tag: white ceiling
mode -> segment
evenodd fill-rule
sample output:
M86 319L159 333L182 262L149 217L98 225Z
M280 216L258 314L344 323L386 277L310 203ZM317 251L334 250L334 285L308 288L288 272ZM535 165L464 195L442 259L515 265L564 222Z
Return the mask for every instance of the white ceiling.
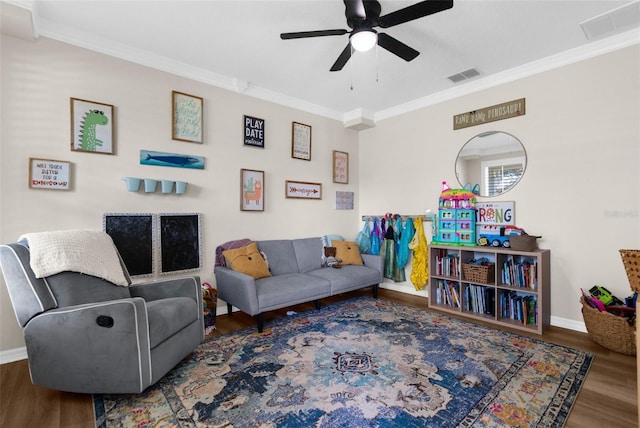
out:
M606 34L589 41L580 23L629 4L629 0L455 0L452 9L383 30L421 53L409 63L381 48L365 53L356 53L341 72L329 72L330 67L348 42L348 35L289 40L280 40L280 32L347 28L342 0L286 0L182 1L48 0L44 1L10 0L9 4L31 10L34 36L45 36L265 99L269 99L347 122L352 117L379 119L396 111L491 85L524 75L537 68L549 68L616 48L640 42L639 26L640 4L637 0L620 15L631 19L623 20L618 34ZM418 1L381 0L382 16ZM471 68L480 70L480 76L455 84L446 77Z

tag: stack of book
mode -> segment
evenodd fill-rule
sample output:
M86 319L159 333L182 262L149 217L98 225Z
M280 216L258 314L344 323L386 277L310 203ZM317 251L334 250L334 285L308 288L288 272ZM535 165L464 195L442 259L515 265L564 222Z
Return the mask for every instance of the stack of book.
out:
M475 285L469 285L464 290L465 297L464 302L464 310L480 314L495 315L495 291L493 288Z
M500 293L501 318L506 319L510 319L521 322L526 325L530 324L534 325L538 323L537 316L537 296L533 295L529 295L523 296L514 291L504 291Z
M459 261L457 253L450 253L446 250L438 249L435 257L436 263L436 274L442 276L459 277Z
M507 285L524 288L537 289L537 263L535 259L529 260L522 258L514 259L513 255L509 255L503 264L502 275L502 283Z
M439 280L436 290L436 303L442 305L448 305L455 308L459 307L460 303L459 286L457 282Z

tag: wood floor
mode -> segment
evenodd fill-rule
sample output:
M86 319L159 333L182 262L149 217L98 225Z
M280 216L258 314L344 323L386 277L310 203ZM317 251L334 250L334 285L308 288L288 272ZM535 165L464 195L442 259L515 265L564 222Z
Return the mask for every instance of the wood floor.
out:
M597 355L594 362L566 424L565 428L615 427L638 428L636 358L610 351L592 342L587 334L551 326L542 336L543 340L591 352ZM90 428L94 426L93 410L91 396L56 391L32 385L30 381L26 360L0 365L0 427L14 428L29 427L47 428L66 427ZM223 334L256 325L255 319L237 311L231 316L219 314L217 318L217 329L211 336ZM381 289L378 297L427 310L427 300L422 297ZM314 309L313 304L305 304L265 314L265 329L272 318L285 316L288 310L302 311ZM369 289L323 300L325 305L352 295L370 294Z

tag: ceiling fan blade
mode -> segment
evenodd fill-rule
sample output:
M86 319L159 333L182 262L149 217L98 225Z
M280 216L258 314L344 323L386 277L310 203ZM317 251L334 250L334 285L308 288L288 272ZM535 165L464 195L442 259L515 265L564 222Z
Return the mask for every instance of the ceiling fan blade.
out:
M314 37L327 36L336 36L343 35L348 33L348 31L344 29L335 29L331 30L307 31L301 32L281 33L280 38L284 40L293 39Z
M389 35L384 33L378 33L378 45L408 62L412 60L419 55L419 52Z
M366 13L364 4L364 0L344 0L345 6L345 15L348 19L359 18L364 20L366 17Z
M330 71L340 71L346 64L350 58L351 56L351 45L352 44L348 43L331 68Z
M378 26L382 28L387 28L427 16L428 15L443 11L453 7L453 0L426 0L388 14L381 16L378 20Z

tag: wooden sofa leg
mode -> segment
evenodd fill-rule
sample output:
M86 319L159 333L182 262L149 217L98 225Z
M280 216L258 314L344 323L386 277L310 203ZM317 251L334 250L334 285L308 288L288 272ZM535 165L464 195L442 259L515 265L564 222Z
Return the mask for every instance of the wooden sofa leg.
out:
M378 297L378 292L379 284L375 284L374 286L373 284L373 296L376 300Z
M321 307L321 300L319 299L318 298L315 302L315 306L318 311Z
M228 303L227 304L227 311L228 315L231 315L232 313L232 305Z
M260 313L256 316L257 320L258 328L258 332L261 333L263 332L264 322L262 313Z

